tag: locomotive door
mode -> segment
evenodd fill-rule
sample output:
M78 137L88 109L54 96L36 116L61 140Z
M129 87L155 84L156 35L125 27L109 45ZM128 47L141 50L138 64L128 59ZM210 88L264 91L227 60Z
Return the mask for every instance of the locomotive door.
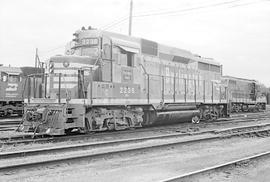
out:
M93 73L92 68L90 69L82 69L78 70L78 98L85 98L83 99L87 98L87 93L88 89L87 91L88 86L92 80Z
M100 66L101 66L102 81L111 82L112 80L112 51L111 40L108 38L104 36L103 35L102 42L102 62Z
M251 83L250 86L250 99L253 101L257 100L256 99L256 87L255 83Z

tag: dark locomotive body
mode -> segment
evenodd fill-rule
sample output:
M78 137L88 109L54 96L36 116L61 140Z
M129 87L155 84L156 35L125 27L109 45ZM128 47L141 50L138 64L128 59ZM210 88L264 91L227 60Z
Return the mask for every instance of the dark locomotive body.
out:
M9 116L13 114L22 115L23 113L23 103L24 99L26 96L27 85L25 85L25 80L26 82L27 75L39 73L41 73L41 70L36 68L30 67L10 67L0 66L0 116Z
M43 86L45 94L43 98L35 98L27 97L23 124L19 128L24 131L31 131L53 135L64 134L74 131L86 132L93 131L116 130L160 124L189 121L197 122L201 119L211 120L228 115L227 87L221 83L222 66L212 59L203 58L195 55L188 51L163 45L152 41L93 29L76 31L75 38L71 48L66 51L67 55L52 57L48 64L48 68Z
M222 79L223 84L227 85L228 91L228 100L229 104L230 112L253 112L263 110L265 110L266 106L266 95L264 95L263 90L262 92L261 86L257 81L248 79L238 78L230 76L223 76Z

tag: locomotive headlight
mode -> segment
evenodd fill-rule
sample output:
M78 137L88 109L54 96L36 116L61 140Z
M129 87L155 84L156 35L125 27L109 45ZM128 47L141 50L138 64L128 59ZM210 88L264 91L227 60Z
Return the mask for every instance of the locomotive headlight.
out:
M65 68L69 67L70 63L68 61L64 61L63 64L63 65Z

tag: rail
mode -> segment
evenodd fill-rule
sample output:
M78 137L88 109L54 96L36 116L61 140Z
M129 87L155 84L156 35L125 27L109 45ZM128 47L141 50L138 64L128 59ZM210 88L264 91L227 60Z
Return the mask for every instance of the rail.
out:
M217 170L218 169L219 169L231 166L236 164L239 163L243 162L257 159L265 157L270 157L270 151L265 151L267 152L264 152L257 154L246 157L241 158L236 160L234 160L227 162L216 165L209 167L208 167L198 170L190 172L177 176L163 180L161 181L164 182L173 182L182 181L186 179L186 180L191 177L199 175L205 173Z
M31 133L27 135L11 137L12 138L8 137L0 138L0 145L11 145L22 144L37 143L58 142L66 141L71 140L82 140L86 139L87 140L92 138L93 137L101 137L106 136L110 137L119 136L126 133L130 134L134 133L138 134L139 133L152 132L150 133L157 131L159 132L164 131L171 130L175 133L175 128L178 128L179 124L174 124L176 125L168 125L164 127L165 126L156 126L148 128L142 128L134 130L127 130L119 131L116 133L107 132L103 133L95 133L80 135L82 134L71 136L63 136L53 137L40 135L36 135L35 139L31 138L33 137ZM208 123L201 122L201 123L196 125L198 128L202 125L208 124L211 125L216 124L218 125L223 124L247 122L251 122L260 120L264 120L269 118L269 115L265 115L265 113L260 113L259 116L257 114L247 115L249 116L244 115L239 117L229 118L231 119L227 118L220 119L214 122ZM188 135L191 133L187 132L189 133L182 133L184 137L184 135ZM188 128L188 123L186 125ZM183 127L183 124L180 125Z
M237 137L244 135L257 133L270 132L270 127L258 130L234 132L230 132L237 128L228 129L227 132L229 134L223 135L224 130L219 134L208 135L202 136L193 136L189 139L177 138L179 134L163 135L151 137L138 138L118 140L105 142L100 142L85 144L80 144L55 147L51 148L39 149L24 151L11 152L7 153L3 153L0 155L2 160L6 160L7 161L0 166L0 172L19 170L21 169L32 168L39 166L55 164L56 163L62 163L72 161L81 161L81 160L97 158L119 154L148 150L153 150L164 147L168 147L178 145L190 144L200 142L207 142L213 140L217 140L226 138ZM35 155L47 154L48 153L55 153L54 157L46 158L48 159L39 159L39 157L30 161L25 162L25 160L21 161L17 159L16 163L12 162L8 162L10 157L23 157ZM75 153L67 155L56 155L60 152L65 152L69 151L74 152L74 150L78 150L82 153ZM90 152L83 152L86 150L93 150ZM120 146L124 144L129 144L126 146ZM117 145L117 147L107 147L110 146L114 146ZM152 140L158 140L155 142ZM153 141L151 142L145 142L147 141Z

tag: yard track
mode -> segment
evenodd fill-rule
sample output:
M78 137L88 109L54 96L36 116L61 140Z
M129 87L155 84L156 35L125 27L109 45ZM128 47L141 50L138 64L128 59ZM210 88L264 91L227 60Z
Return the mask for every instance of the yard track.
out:
M0 118L0 131L10 131L15 130L18 126L22 119L18 117L14 117L16 118L4 118L6 119Z
M87 139L98 136L111 137L109 136L121 135L127 133L133 133L156 132L160 132L160 133L168 131L175 132L182 132L180 131L179 131L179 127L184 126L191 123L178 123L178 124L158 126L149 127L145 128L141 128L133 130L128 130L109 132L101 132L86 134L77 134L69 136L53 136L55 137L49 136L38 135L33 140L32 136L32 134L27 135L27 134L15 136L13 137L8 137L0 138L0 146L3 145L12 145L21 144L40 143L57 142L70 141L75 141ZM198 124L191 125L194 127L199 127L203 125L210 125L219 124L217 125L232 123L237 123L255 121L270 119L270 113L261 112L260 113L256 113L240 114L240 116L235 115L235 117L231 118L222 118L216 121L212 122L208 122L204 121ZM191 132L182 133L182 135L192 135L197 133L198 132L194 132L190 131ZM210 132L212 131L207 131Z
M14 152L1 153L0 156L0 172L23 170L36 167L41 167L48 166L56 164L60 164L73 161L71 163L94 159L100 158L109 157L119 154L128 154L134 152L151 150L159 148L182 145L213 141L227 138L250 135L269 135L270 131L270 124L265 124L263 125L257 125L242 127L236 127L227 129L211 131L211 134L207 133L183 139L183 136L180 134L174 134L146 137L118 140L103 142L89 143L70 145L55 147L31 150L27 150ZM30 160L22 161L21 159L25 157L29 157L31 156ZM10 163L11 157L13 161L14 160L19 160L14 163L14 161ZM69 152L72 152L66 155L61 155ZM43 158L38 158L43 154ZM45 155L49 155L49 157L44 157Z
M236 165L239 163L243 163L249 161L256 160L267 157L268 159L270 156L270 151L266 151L258 154L245 157L235 160L230 161L216 165L205 168L198 170L186 173L181 175L166 179L162 180L162 182L172 182L187 181L185 180L190 181L189 178L194 177L195 177L202 174L211 172L215 172L216 170L225 168Z

